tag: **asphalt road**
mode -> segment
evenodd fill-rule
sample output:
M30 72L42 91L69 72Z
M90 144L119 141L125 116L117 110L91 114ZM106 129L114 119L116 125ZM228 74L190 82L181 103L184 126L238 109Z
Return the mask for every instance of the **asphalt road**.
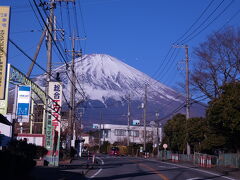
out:
M127 180L137 180L141 179L146 180L198 180L202 179L207 180L235 180L228 177L223 176L223 175L203 170L197 167L189 167L178 164L174 164L166 162L130 157L120 157L104 155L97 158L100 165L98 169L93 170L87 174L89 179L104 180L116 179Z

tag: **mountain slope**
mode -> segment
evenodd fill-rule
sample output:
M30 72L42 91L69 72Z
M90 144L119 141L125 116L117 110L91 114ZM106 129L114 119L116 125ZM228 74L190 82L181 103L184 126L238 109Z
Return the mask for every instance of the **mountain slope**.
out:
M78 81L75 85L80 92L82 89L87 97L87 102L85 102L85 116L87 116L90 122L96 120L99 115L100 111L108 115L109 121L105 117L105 121L113 123L115 122L121 123L124 118L120 115L126 114L127 106L126 96L130 95L132 103L132 118L141 119L142 111L139 107L140 106L144 96L145 84L147 84L148 105L149 112L151 119L154 119L154 112L158 111L163 117L184 103L184 97L172 89L151 78L145 74L115 58L104 54L93 54L91 55L86 55L75 60L75 70ZM70 68L67 69L65 65L63 65L53 70L53 77L58 72L63 83L65 96L69 99L71 81L70 83L68 76L71 76ZM197 106L197 110L192 107L192 115L203 115L203 109ZM39 85L44 86L45 82L44 77L46 75L41 75L35 80ZM82 100L82 96L77 91L76 96L76 102L80 102ZM110 117L112 113L113 118Z

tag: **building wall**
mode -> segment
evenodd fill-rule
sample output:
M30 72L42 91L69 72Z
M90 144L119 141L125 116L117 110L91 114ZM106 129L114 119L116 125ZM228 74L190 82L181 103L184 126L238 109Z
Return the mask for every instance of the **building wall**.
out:
M101 134L101 141L108 141L112 144L115 142L127 142L128 134L128 126L126 125L105 124L104 124L100 124ZM130 143L144 144L144 126L130 126L129 131L129 137ZM146 142L153 142L154 144L157 143L157 127L146 127ZM159 137L161 143L162 135L162 127L158 128L159 132Z
M82 139L86 140L84 142L84 144L90 144L90 139L89 135L84 135L83 134Z

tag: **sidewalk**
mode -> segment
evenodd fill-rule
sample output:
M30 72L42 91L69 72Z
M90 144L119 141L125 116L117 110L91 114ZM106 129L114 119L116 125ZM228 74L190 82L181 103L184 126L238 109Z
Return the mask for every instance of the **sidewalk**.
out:
M97 168L97 165L92 163L91 159L88 160L88 158L82 157L83 158L78 158L74 159L70 162L60 163L59 167L58 167L38 166L33 169L29 176L31 180L75 180L86 179L85 177L89 171L93 170Z

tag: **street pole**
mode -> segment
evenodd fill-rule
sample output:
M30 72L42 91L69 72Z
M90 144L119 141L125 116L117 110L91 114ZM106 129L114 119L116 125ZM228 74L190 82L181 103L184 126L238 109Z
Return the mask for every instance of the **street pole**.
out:
M159 136L159 124L158 120L159 114L157 111L155 115L156 115L157 131L157 157L159 157L159 152L160 154L159 149L159 143L160 145Z
M185 48L185 53L186 61L185 59L186 69L186 78L185 83L186 99L186 126L185 124L186 128L186 141L187 155L190 155L191 151L190 146L187 139L188 139L188 132L187 128L188 120L190 117L190 99L189 82L189 60L188 49L188 45L180 45L182 46L177 45L173 47L178 48Z
M102 121L102 112L100 112L100 125L99 138L99 152L101 152L101 148L100 148L102 143L101 142L101 136L102 132L101 134L101 129L102 123L101 125Z
M130 114L131 116L130 111L130 95L129 93L128 102L128 116L127 114L128 120L128 127L127 132L128 130L127 144L129 147L130 143Z
M46 78L47 84L46 82L46 87L45 91L47 95L46 96L46 111L45 116L49 115L48 114L49 106L48 108L49 100L49 96L48 98L49 90L49 83L51 79L51 77L52 69L51 71L52 65L52 38L53 26L54 8L54 4L55 4L54 0L50 0L50 14L48 19L48 23L47 44L47 73ZM44 118L46 119L49 117Z
M75 83L75 42L74 33L72 39L72 55L71 72L71 80L70 95L70 103L69 120L69 125L70 133L69 131L70 142L73 140L74 136L74 132L75 132L74 128L75 128L74 124L75 114ZM71 142L69 146L68 144L68 148L70 149L71 145Z
M146 151L146 118L147 104L147 84L145 84L145 90L144 105L143 109L144 107L144 151Z
M34 55L33 60L26 75L27 77L28 78L29 78L32 72L33 68L35 64L39 53L41 48L42 43L45 37L47 31L46 27L43 31L41 36L40 39L39 43L38 43L36 51Z
M190 117L190 106L189 99L190 101L189 95L190 97L189 92L189 63L188 50L188 46L186 45L183 47L185 48L186 62L186 131L188 131L188 120ZM187 154L190 155L191 151L190 146L187 140ZM188 132L186 132L186 141L188 138Z
M70 93L70 103L69 120L69 127L70 131L68 135L71 141L76 139L76 123L75 125L76 113L75 111L76 107L75 99L76 87L76 82L75 65L75 60L76 54L78 54L82 55L82 51L76 51L75 48L75 40L80 40L79 38L75 37L74 31L71 38L72 44L72 50L66 50L66 52L71 52L72 54L71 72L71 79L70 84L71 82ZM69 150L71 146L71 142L70 145L68 145Z
M48 26L47 41L48 41L47 44L47 87L49 86L49 82L51 77L52 69L52 44L53 38L52 40L53 25L54 9L55 5L54 7L55 2L54 0L50 0L50 14L48 20ZM49 89L47 88L46 88L47 90ZM48 92L47 93L48 95Z

